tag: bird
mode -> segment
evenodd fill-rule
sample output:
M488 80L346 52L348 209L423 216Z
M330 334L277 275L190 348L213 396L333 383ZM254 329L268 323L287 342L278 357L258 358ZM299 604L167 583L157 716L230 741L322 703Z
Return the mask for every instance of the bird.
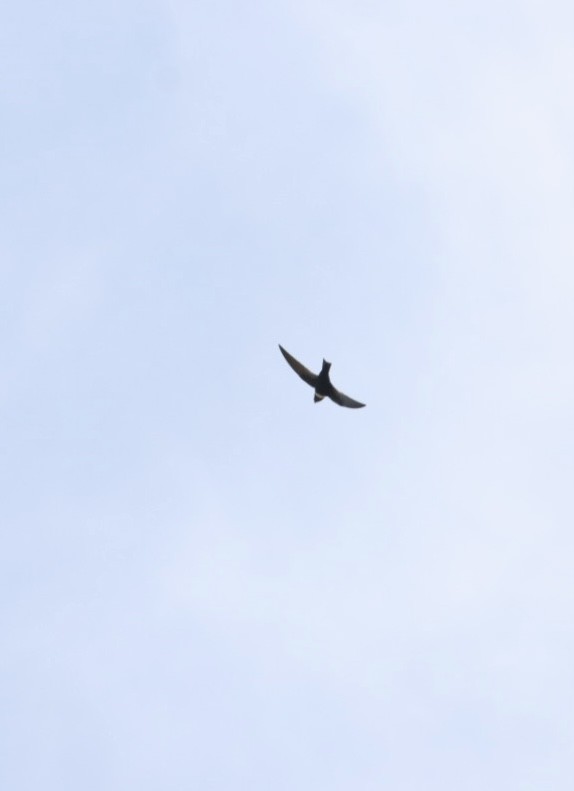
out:
M319 374L315 374L308 369L288 352L279 344L279 348L283 356L292 369L298 374L301 379L314 388L314 403L322 401L326 396L340 406L351 408L363 408L365 404L357 401L344 394L335 388L330 380L329 371L331 367L331 363L323 359L322 367Z

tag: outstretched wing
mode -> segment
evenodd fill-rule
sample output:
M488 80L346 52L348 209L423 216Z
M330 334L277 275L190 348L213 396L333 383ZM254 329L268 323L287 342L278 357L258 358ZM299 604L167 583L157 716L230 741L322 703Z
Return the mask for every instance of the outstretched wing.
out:
M334 388L330 396L334 402L341 406L351 408L360 408L366 405L351 398L339 391Z
M280 345L279 346L282 354L292 369L308 384L313 387L315 387L318 377L310 371L290 354Z

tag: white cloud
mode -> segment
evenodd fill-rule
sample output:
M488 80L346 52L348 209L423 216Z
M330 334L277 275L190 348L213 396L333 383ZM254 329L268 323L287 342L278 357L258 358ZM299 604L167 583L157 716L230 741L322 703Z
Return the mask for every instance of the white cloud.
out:
M511 729L529 746L531 778L522 777L523 788L533 788L566 761L561 748L572 736L571 698L574 596L568 560L573 548L570 535L574 514L561 444L572 435L574 388L574 291L572 206L574 107L570 85L574 56L564 33L571 11L561 6L504 6L501 12L509 28L500 36L494 7L475 27L472 14L455 16L447 6L386 16L349 4L314 3L297 11L312 35L325 81L380 134L380 151L372 167L423 198L436 246L428 253L435 286L429 357L419 375L411 426L395 456L369 457L367 501L359 515L356 500L347 514L326 514L334 529L329 545L322 535L304 544L290 539L245 535L229 514L203 530L198 543L182 549L167 574L170 600L223 630L231 630L238 645L251 644L278 663L301 668L343 696L363 701L365 713L387 704L403 737L413 721L440 721L446 732L442 751L464 724L478 723L479 735L463 743L479 752L482 741L503 745ZM492 774L516 780L520 775L509 740L507 758L490 755ZM413 741L423 753L430 733L422 725ZM567 788L569 773L563 769L559 787Z
M384 774L393 788L570 788L571 782L573 620L571 462L574 382L572 186L574 175L571 10L557 3L478 6L317 2L282 6L268 39L269 11L236 22L225 2L199 17L189 4L171 3L177 51L169 54L169 119L155 155L144 144L133 164L156 211L140 212L130 179L119 203L136 210L126 227L125 265L113 268L112 258L115 324L105 318L101 260L71 260L69 250L29 288L22 277L12 329L16 357L31 369L47 348L56 352L93 316L90 350L100 349L96 378L82 347L18 385L5 470L13 483L4 521L10 522L11 650L5 660L15 680L10 709L24 708L26 722L60 723L54 742L64 761L75 708L59 704L66 694L82 703L89 725L84 748L91 757L94 731L117 758L95 759L105 781L126 786L121 772L149 785L170 769L175 782L199 782L190 740L207 754L207 776L225 753L256 780L264 744L271 776L278 777L293 745L323 779L348 759L355 788L378 788ZM324 341L338 348L342 386L365 367L368 386L356 392L370 404L358 418L323 406L285 412L283 363L270 363L275 322L313 350ZM406 275L370 272L354 256L389 266L368 226L377 222L379 206L366 218L340 195L357 166L353 146L365 139L359 168L372 156L372 173L360 174L357 194L399 196L397 260L409 267L408 235L428 240L428 258ZM423 316L384 317L378 294L424 271ZM327 757L316 751L331 715L318 710L326 700L341 716ZM101 150L103 206L118 164ZM349 224L345 250L330 249L335 229L331 213ZM316 306L340 306L345 319L319 326ZM149 285L139 290L142 251L150 246ZM361 349L348 334L355 322L361 324ZM328 142L334 149L316 171L316 159ZM268 215L281 183L290 190ZM29 731L22 725L17 741L26 750ZM73 397L61 403L60 377ZM146 184L150 158L158 180ZM310 64L312 89L301 98ZM44 699L54 717L38 717ZM349 748L360 742L364 766ZM405 353L389 354L390 336Z

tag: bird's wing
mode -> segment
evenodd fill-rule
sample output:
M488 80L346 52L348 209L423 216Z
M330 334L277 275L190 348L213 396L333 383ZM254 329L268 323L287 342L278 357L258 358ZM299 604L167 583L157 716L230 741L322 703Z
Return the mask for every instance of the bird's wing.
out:
M351 408L361 408L366 405L351 398L339 391L333 388L333 392L330 396L334 402L341 406Z
M318 377L310 371L290 354L280 345L278 345L284 357L292 369L309 385L315 387Z

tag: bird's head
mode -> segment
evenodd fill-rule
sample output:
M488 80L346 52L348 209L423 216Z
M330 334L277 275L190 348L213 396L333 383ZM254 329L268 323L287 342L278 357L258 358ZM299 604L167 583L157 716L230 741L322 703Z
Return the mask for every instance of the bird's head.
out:
M323 359L323 370L327 371L327 372L329 371L331 367L331 363Z

